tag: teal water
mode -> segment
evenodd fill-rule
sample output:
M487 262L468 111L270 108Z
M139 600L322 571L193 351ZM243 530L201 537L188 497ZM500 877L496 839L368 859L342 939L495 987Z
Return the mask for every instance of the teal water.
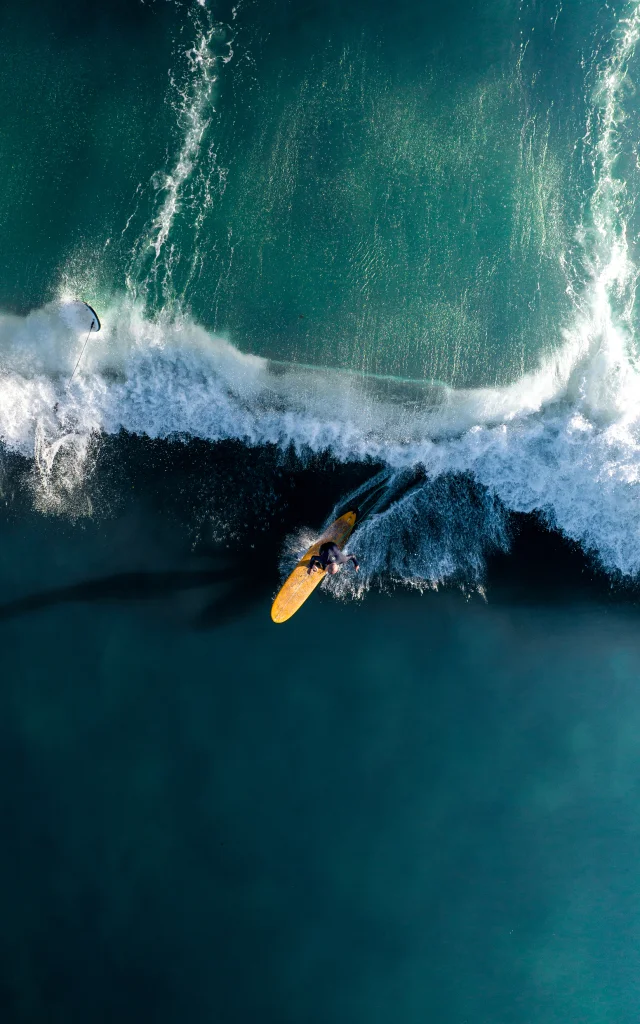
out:
M2 193L7 249L14 254L0 294L5 305L25 310L57 294L64 284L104 300L128 286L153 313L180 306L209 328L227 333L242 350L295 361L462 384L507 383L559 344L558 327L571 313L562 255L572 244L589 180L571 153L584 132L588 99L580 57L594 30L611 28L597 11L586 10L577 33L569 13L552 3L543 15L503 0L467 5L453 21L435 5L314 5L282 2L271 5L121 5L83 19L45 3L43 32L32 32L32 14L10 4L3 12L3 111L0 122L7 160Z
M1 755L0 1018L4 1021L267 1021L527 1024L633 1022L636 1015L637 582L640 571L640 378L637 371L639 3L469 1L452 9L429 3L183 2L123 0L93 11L41 0L0 10L0 545ZM267 613L281 579L324 524L353 504L362 514L350 543L363 568L328 581L292 622L276 629ZM93 335L79 299L96 306L103 328Z

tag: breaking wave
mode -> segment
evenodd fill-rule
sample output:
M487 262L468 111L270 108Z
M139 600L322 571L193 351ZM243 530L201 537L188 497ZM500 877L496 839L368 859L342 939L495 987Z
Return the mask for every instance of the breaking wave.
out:
M385 467L377 481L386 501L374 505L352 539L366 568L357 580L344 576L332 586L353 592L385 578L426 587L453 578L479 583L486 549L508 547L507 512L535 512L598 559L610 573L635 577L640 571L640 385L633 331L637 270L626 231L629 192L617 172L628 67L640 36L640 3L632 3L619 23L610 56L605 60L595 86L586 137L595 185L578 234L583 259L590 267L590 281L583 293L573 296L574 319L562 329L562 344L532 372L506 387L467 389L275 362L240 352L229 340L212 334L183 314L148 315L143 296L128 291L100 307L104 328L88 349L77 377L67 383L84 339L65 315L65 297L24 317L0 314L0 434L7 449L35 459L43 507L72 491L91 459L91 438L123 430L156 438L240 439L250 445L272 444L304 454L328 451L336 460L367 460ZM149 258L157 265L206 127L206 110L201 104L188 121L186 139L148 238ZM214 66L192 54L207 89L213 90Z

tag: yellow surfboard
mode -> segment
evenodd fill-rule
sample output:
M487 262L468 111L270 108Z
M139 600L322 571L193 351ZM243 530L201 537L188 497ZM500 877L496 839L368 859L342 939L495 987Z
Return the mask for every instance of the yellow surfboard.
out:
M326 572L318 567L309 575L308 571L311 558L319 553L320 546L324 543L331 541L335 543L342 549L355 526L357 515L352 511L345 514L332 523L308 550L285 582L274 600L271 611L271 617L274 622L279 623L286 621L297 611L324 578Z

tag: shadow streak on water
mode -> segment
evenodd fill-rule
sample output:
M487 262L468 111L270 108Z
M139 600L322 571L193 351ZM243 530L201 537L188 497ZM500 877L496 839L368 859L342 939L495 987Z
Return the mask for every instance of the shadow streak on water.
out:
M217 569L198 571L134 572L116 574L34 594L0 606L0 621L44 610L64 603L87 602L141 601L163 598L183 591L232 583L230 588L207 604L193 624L202 628L216 628L243 614L266 595L269 583L257 577L248 561L244 568L240 565Z
M304 526L318 530L340 496L377 472L374 465L339 467L325 457L303 459L271 448L249 449L235 442L209 443L192 441L188 444L123 435L101 439L96 452L96 465L81 487L92 513L85 525L102 557L89 574L86 564L83 574L79 540L86 530L74 531L74 552L67 563L86 578L67 581L48 579L49 585L0 604L0 623L62 605L161 601L189 591L205 591L205 601L187 613L187 623L195 630L214 630L244 616L258 606L268 609L280 581L279 562L284 538ZM65 531L64 520L40 519L30 506L30 494L24 483L30 472L21 460L6 456L4 485L11 507L10 517L32 525L38 535L44 528L54 546ZM100 564L124 556L122 571L99 575Z

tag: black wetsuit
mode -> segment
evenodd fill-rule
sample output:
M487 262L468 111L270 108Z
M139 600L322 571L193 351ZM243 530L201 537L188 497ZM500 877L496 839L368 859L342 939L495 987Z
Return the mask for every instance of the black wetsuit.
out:
M335 563L342 566L352 560L355 568L359 569L359 563L354 555L344 555L338 546L333 542L324 542L319 549L319 554L311 557L308 571L310 574L315 566L317 566L325 571L329 564Z

